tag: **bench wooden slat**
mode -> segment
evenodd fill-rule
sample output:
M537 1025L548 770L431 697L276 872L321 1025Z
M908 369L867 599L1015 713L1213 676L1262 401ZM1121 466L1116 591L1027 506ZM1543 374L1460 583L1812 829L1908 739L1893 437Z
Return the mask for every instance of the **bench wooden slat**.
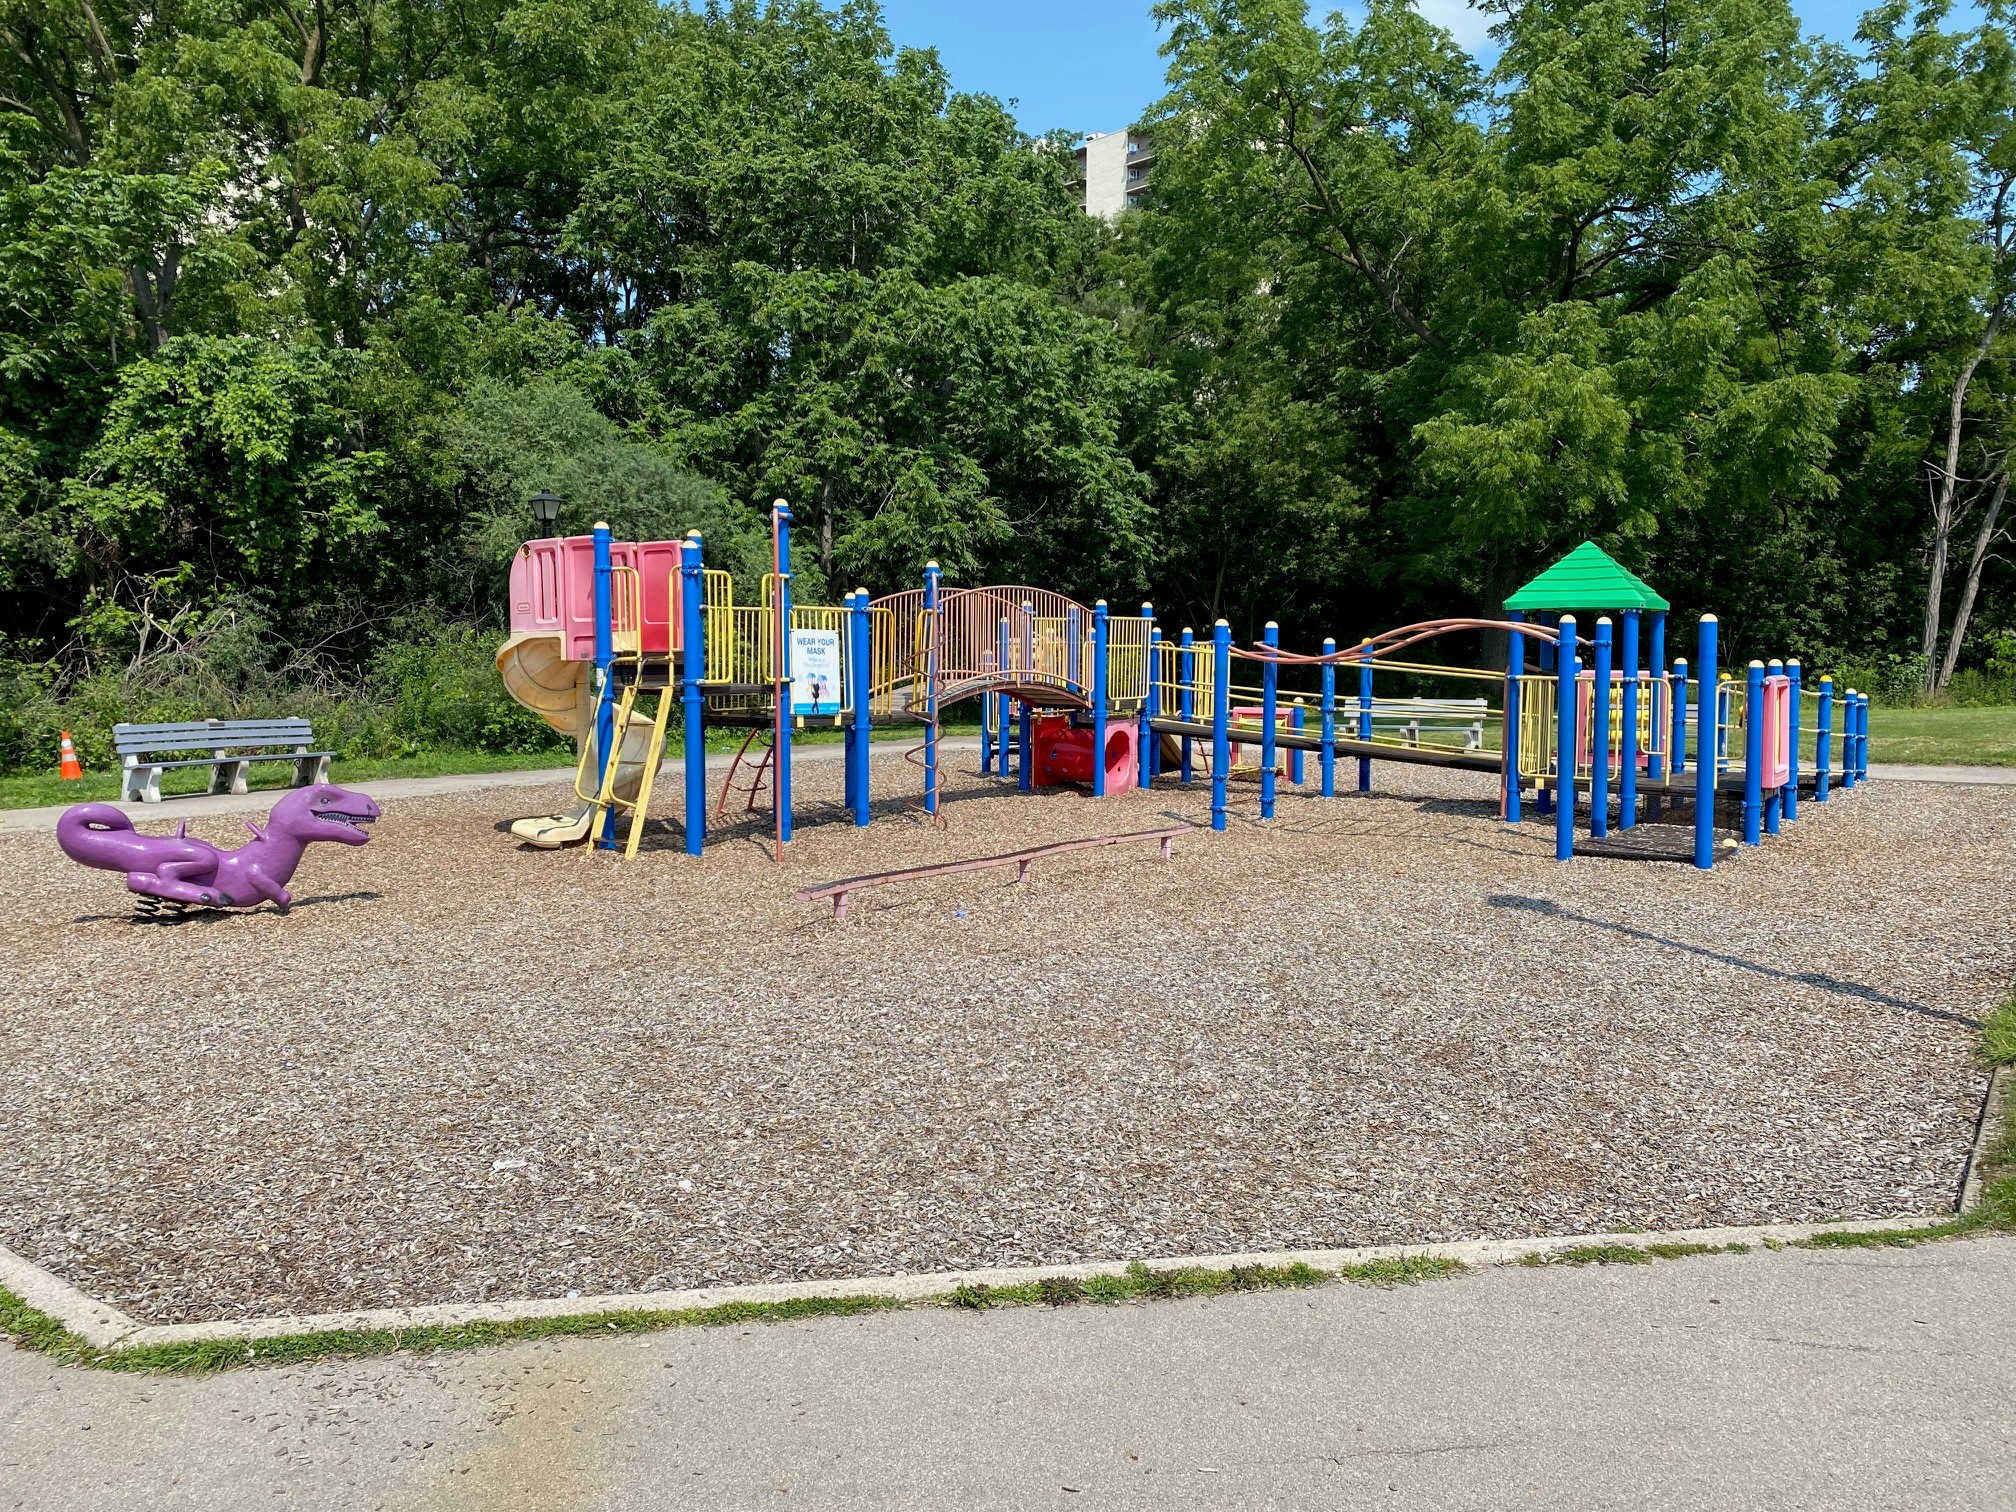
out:
M309 749L314 740L312 722L299 716L271 719L215 720L114 725L114 751L122 760L122 799L159 803L161 773L170 768L211 767L210 791L245 792L247 767L256 762L293 761L296 786L326 780L331 751ZM164 760L179 753L211 752Z

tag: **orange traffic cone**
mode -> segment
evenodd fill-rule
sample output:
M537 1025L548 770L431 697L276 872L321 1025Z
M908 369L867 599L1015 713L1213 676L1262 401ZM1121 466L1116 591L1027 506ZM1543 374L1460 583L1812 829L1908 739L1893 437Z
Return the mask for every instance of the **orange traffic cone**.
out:
M69 731L63 731L61 737L60 777L64 780L81 780L84 775L73 745Z

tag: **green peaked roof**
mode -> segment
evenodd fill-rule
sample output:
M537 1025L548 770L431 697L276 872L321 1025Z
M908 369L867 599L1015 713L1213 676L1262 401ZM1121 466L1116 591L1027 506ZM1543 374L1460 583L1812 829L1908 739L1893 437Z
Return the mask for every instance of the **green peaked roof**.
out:
M1640 609L1666 611L1670 603L1636 575L1623 567L1593 542L1588 540L1526 584L1504 602L1507 610L1532 611L1556 611Z

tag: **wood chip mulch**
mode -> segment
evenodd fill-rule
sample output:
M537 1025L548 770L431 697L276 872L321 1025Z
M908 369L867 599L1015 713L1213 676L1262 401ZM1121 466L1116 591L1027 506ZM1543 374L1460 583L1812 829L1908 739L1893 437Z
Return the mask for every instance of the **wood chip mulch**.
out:
M830 822L839 764L800 767L801 838L779 869L752 824L724 826L697 862L659 825L640 858L518 850L502 824L561 800L530 789L391 803L370 846L311 850L291 914L202 914L176 926L134 923L121 878L70 867L47 834L1 839L0 1242L149 1321L1123 1257L1917 1213L1950 1207L1981 1096L1971 1027L2016 977L2016 805L2005 790L1880 783L1813 805L1775 841L1714 872L1587 858L1556 866L1547 821L1500 825L1489 777L1382 767L1374 794L1326 800L1287 786L1271 825L1242 784L1229 833L1184 838L1167 864L1148 846L1079 852L1041 862L1024 890L1011 868L861 893L845 925L791 892L818 881L1186 820L1208 825L1208 788L1172 784L1098 803L1068 791L1023 795L978 778L968 749L955 754L942 829L916 810L917 768L881 754L873 828ZM190 824L228 844L236 819Z

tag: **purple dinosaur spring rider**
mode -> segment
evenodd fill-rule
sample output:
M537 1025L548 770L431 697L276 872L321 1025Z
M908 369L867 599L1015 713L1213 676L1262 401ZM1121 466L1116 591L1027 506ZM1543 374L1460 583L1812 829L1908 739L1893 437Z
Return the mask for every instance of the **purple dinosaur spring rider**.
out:
M372 798L326 783L289 792L275 803L264 828L247 821L253 839L237 850L225 850L186 835L186 820L172 837L137 834L127 813L108 803L74 805L57 820L58 843L66 856L85 866L126 873L128 889L140 897L138 906L143 917L176 918L190 907L253 908L268 900L284 913L293 900L285 885L298 866L309 842L326 841L359 846L371 838L365 826L381 815Z

